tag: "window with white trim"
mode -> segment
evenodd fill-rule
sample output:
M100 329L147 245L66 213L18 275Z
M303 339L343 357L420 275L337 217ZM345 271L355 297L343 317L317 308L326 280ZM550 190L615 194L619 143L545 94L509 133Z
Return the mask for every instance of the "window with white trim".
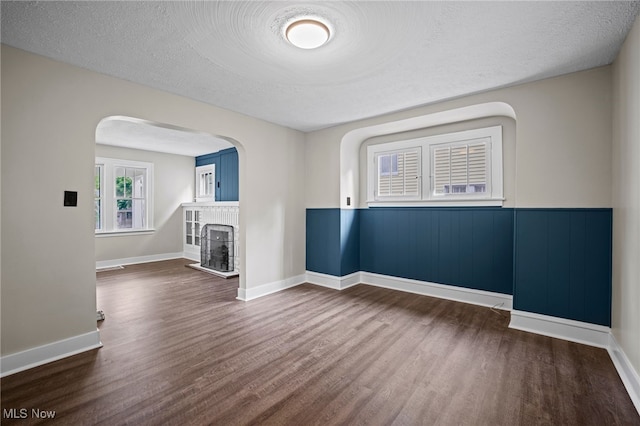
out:
M369 204L397 202L404 205L429 205L433 204L474 205L501 205L503 200L502 141L502 126L491 127L407 140L367 146L368 170L368 182L367 187Z
M153 163L96 157L95 188L96 233L119 233L152 230L152 197Z
M215 201L215 164L209 164L211 165L197 166L195 171L196 193L196 202L209 201Z

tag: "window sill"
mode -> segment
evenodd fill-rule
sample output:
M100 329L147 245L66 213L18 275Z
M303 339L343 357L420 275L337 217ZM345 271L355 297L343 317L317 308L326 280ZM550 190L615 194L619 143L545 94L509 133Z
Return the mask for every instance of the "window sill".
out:
M367 201L368 207L484 207L502 207L504 203L504 198L490 199L471 199L468 198L464 199L429 200L411 201L382 201L378 200L374 201Z
M156 229L144 229L146 230L118 231L95 231L95 237L99 238L112 237L130 236L143 235L150 235L154 233Z

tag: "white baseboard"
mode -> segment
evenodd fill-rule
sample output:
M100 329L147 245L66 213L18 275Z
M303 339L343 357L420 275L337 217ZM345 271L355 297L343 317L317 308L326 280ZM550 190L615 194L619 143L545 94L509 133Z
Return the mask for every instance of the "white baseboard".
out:
M421 281L364 272L357 272L343 277L339 277L307 271L307 282L329 288L340 290L359 284L363 284L392 289L406 292L451 300L506 310L512 310L512 296L504 294Z
M624 352L617 342L612 333L611 334L608 348L608 352L621 379L637 411L640 415L640 377L632 365Z
M96 270L114 267L124 265L136 264L159 261L183 258L184 252L177 252L175 253L167 253L135 257L116 259L101 261L96 261Z
M505 294L485 291L454 286L389 276L365 272L360 272L360 283L417 294L429 296L483 306L492 307L497 309L508 310L512 310L512 296Z
M198 262L202 261L201 260L201 254L198 252L196 253L188 251L184 251L182 254L183 259L184 258Z
M0 357L0 377L4 377L16 373L64 358L84 352L102 347L98 330L65 339L19 352Z
M333 289L340 290L347 288L360 283L361 281L360 276L360 272L356 272L342 277L338 277L334 276L310 271L306 271L306 282L317 285Z
M512 310L509 328L525 331L575 342L607 349L609 345L610 328L605 326L538 314L515 310Z
M512 296L504 294L420 281L363 272L357 272L341 277L334 276L310 271L306 271L305 274L282 281L267 284L251 289L238 289L237 299L247 301L307 282L316 285L338 290L342 290L358 284L364 284L418 294L500 309L507 310L512 310Z
M248 301L271 294L305 283L306 275L302 273L302 275L291 277L284 280L277 281L246 289L238 288L237 300Z

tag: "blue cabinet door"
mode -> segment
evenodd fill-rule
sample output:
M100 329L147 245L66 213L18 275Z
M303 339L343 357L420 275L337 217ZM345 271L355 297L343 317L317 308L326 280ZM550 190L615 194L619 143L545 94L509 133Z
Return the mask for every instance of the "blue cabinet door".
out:
M216 168L216 175L219 169L220 173L218 183L219 181L219 196L215 199L222 201L239 201L239 178L238 155L237 150L233 149L231 150L221 152L220 159L220 166Z

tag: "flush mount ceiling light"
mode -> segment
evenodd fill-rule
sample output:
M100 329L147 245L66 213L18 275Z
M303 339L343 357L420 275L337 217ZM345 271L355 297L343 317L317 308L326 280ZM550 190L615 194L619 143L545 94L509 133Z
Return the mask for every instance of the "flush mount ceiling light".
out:
M286 27L285 35L288 41L295 46L304 49L315 49L325 44L328 40L330 36L329 28L323 23L315 19L305 18L293 22Z

